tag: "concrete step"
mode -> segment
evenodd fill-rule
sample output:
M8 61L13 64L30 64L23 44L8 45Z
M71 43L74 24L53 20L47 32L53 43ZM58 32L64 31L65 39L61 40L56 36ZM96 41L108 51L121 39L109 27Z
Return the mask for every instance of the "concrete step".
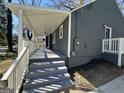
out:
M56 74L61 73L66 73L67 71L67 67L65 66L60 66L60 67L46 68L44 68L33 70L30 69L30 71L26 76L26 78L36 78L42 76L42 77Z
M66 79L66 80L61 81L54 83L53 83L49 85L38 87L34 87L28 90L25 90L21 93L57 93L59 91L67 89L71 87L72 87L73 83L70 79Z
M65 61L49 61L47 62L37 62L30 64L30 68L31 70L35 69L48 68L52 67L50 68L55 67L65 66Z
M28 79L27 78L26 83L24 87L24 91L25 90L38 86L44 86L49 84L50 85L52 83L58 82L62 80L69 79L70 77L71 76L67 73L62 73L60 74L54 75L50 75L46 77L41 77L33 79Z

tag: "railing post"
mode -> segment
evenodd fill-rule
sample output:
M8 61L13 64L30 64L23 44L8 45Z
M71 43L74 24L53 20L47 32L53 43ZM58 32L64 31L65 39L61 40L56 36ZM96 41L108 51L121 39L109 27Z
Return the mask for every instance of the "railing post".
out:
M29 61L29 45L27 45L27 48L28 46L26 55L27 67L27 74L29 71L29 64L30 66Z
M118 66L121 67L121 62L122 50L122 42L123 44L122 40L124 39L120 38L119 37L118 46Z
M111 48L112 39L107 40L109 41L109 51L111 52L112 51Z
M103 42L105 42L103 38L102 43L102 53L104 53L104 48L105 50L104 46L105 48L105 43Z
M35 41L36 43L35 38L35 30L33 28L32 32L33 36L32 40L33 42L33 47L32 51L34 51L36 46Z
M19 35L18 40L18 56L21 51L23 47L23 25L22 21L23 17L23 11L21 7L19 10L19 31L18 35L19 33L18 37Z

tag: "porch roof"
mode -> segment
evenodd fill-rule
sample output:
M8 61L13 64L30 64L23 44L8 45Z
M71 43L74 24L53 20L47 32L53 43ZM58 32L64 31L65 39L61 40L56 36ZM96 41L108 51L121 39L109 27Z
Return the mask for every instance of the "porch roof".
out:
M8 5L7 5L10 10L18 17L19 17L19 9L21 8L23 11L23 16L22 14L23 20L23 24L25 25L32 31L34 30L35 31L35 35L43 35L44 33L49 34L55 31L59 26L65 19L66 18L67 18L70 12L57 10L42 8L31 6L23 5L8 3Z

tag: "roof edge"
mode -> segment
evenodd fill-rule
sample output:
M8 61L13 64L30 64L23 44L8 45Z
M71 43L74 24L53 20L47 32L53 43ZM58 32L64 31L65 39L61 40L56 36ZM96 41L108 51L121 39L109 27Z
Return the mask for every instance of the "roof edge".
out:
M121 14L124 18L124 13L123 15L122 11L119 6L117 1L115 0L113 1L115 2L117 7L118 7L118 9L121 13Z
M71 11L72 12L76 11L92 3L96 1L97 0L91 0L91 1L86 3L81 6L76 8Z
M47 11L52 12L62 13L69 14L70 12L69 11L65 11L54 9L52 9L40 7L28 5L23 5L11 3L7 3L7 6L8 8L13 7L20 8L24 9L22 8L26 9L24 8L30 9L34 9Z

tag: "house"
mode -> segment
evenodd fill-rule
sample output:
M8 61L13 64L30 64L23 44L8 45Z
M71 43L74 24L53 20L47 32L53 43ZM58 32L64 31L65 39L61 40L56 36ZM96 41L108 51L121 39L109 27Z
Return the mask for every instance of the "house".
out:
M71 11L70 15L66 17L66 18L56 30L56 31L51 34L46 36L46 47L59 52L68 57L68 65L69 67L73 67L88 63L89 62L93 59L98 58L102 58L104 59L120 66L124 65L124 51L123 47L124 43L124 19L122 14L115 0L91 0L91 1L87 3L81 7Z
M11 90L15 93L19 93L21 86L23 87L23 93L46 92L51 92L53 93L64 89L66 93L68 92L68 88L70 88L73 84L67 69L66 64L67 63L69 67L73 67L85 64L89 62L93 59L100 58L104 59L120 66L124 65L124 38L124 25L123 27L124 21L123 16L115 0L89 0L91 1L84 4L84 5L78 8L71 11L72 12L65 11L55 10L36 7L23 5L14 4L8 3L8 7L19 19L18 52L18 56L6 73L4 75L0 81L5 83L5 80L7 84L6 88ZM26 41L23 35L23 24L32 32L32 39ZM46 48L52 49L50 50L40 48L40 40L39 36L43 36L46 35ZM26 81L23 86L23 82L24 78ZM56 53L52 51L51 50L58 51ZM52 77L58 77L57 78Z

